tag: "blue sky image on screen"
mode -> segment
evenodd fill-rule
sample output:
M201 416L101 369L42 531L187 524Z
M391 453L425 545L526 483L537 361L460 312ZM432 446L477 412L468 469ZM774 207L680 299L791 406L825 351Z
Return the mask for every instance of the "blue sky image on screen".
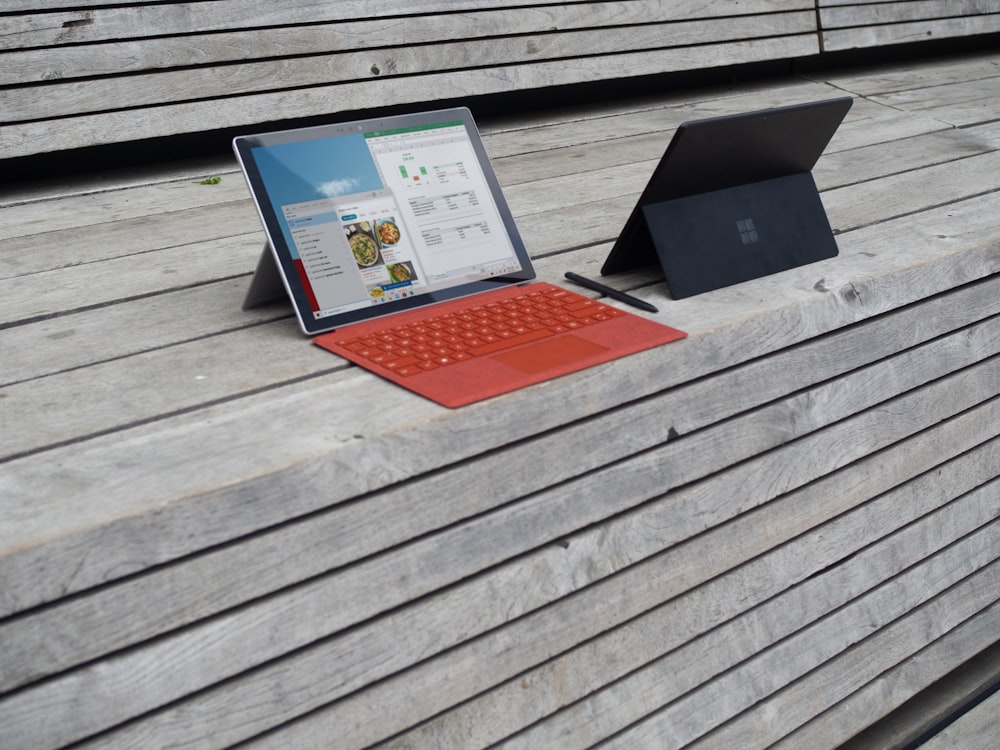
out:
M297 256L289 230L281 211L282 206L355 193L382 189L383 185L362 133L355 133L335 137L253 148L253 154L260 174L276 212L284 235L293 256Z

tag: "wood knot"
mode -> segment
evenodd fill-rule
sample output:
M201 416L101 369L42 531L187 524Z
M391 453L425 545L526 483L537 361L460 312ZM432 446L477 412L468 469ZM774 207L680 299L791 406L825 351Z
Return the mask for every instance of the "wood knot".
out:
M88 14L81 18L70 20L63 22L62 28L67 29L90 25L94 23L93 18Z

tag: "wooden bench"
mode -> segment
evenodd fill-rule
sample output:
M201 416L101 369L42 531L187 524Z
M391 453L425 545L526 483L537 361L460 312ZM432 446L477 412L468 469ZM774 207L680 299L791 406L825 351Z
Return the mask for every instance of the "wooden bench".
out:
M1000 4L995 0L909 0L887 3L840 0L753 0L740 3L695 0L570 3L541 0L532 3L426 0L397 3L372 11L370 4L290 2L278 6L267 0L225 0L163 3L135 8L133 3L74 0L55 10L41 0L8 0L0 52L0 159L106 144L319 117L386 106L433 102L602 81L627 80L658 74L802 58L828 51L1000 32Z
M662 321L690 332L686 340L458 411L442 409L307 344L283 304L244 313L239 307L263 239L231 157L0 188L0 722L4 748L169 746L248 747L834 747L868 729L995 645L1000 626L1000 188L1000 76L995 53L774 78L745 87L679 90L483 120L484 138L541 278L557 283L568 268L594 276L675 126L684 120L851 93L858 100L815 172L842 251L836 259L689 299L672 301L653 270L622 275L611 282L658 305ZM123 109L63 121L76 138L158 118ZM171 112L210 112L209 99L168 106ZM27 134L41 119L1 131ZM183 5L192 14L226 2Z
M386 4L372 11L372 3L272 2L268 0L163 3L135 9L124 3L71 2L80 8L49 11L37 0L10 0L0 64L0 138L0 158L65 149L376 108L508 92L809 55L819 51L813 0L749 0L734 10L731 2L692 0L575 3L510 0L425 0Z

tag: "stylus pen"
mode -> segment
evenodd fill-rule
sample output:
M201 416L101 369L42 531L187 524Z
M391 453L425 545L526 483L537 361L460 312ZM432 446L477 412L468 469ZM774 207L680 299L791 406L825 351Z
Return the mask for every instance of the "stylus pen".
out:
M569 271L564 274L566 278L592 290L605 294L607 296L640 309L653 313L657 313L658 309L650 303L600 283L579 275Z

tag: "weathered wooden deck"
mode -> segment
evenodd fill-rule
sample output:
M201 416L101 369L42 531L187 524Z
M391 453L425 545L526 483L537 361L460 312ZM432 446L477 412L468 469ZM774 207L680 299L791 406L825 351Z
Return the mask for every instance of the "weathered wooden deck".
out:
M691 334L682 342L454 412L424 401L309 345L283 305L245 313L239 306L264 238L231 157L5 187L0 195L0 732L3 747L296 747L827 747L847 740L997 641L1000 614L1000 54L981 54L769 80L737 87L675 92L483 121L484 138L542 279L559 283L564 269L594 275L674 128L683 120L850 93L858 100L815 173L842 252L834 260L677 302L651 271L613 280L661 308L658 318Z

